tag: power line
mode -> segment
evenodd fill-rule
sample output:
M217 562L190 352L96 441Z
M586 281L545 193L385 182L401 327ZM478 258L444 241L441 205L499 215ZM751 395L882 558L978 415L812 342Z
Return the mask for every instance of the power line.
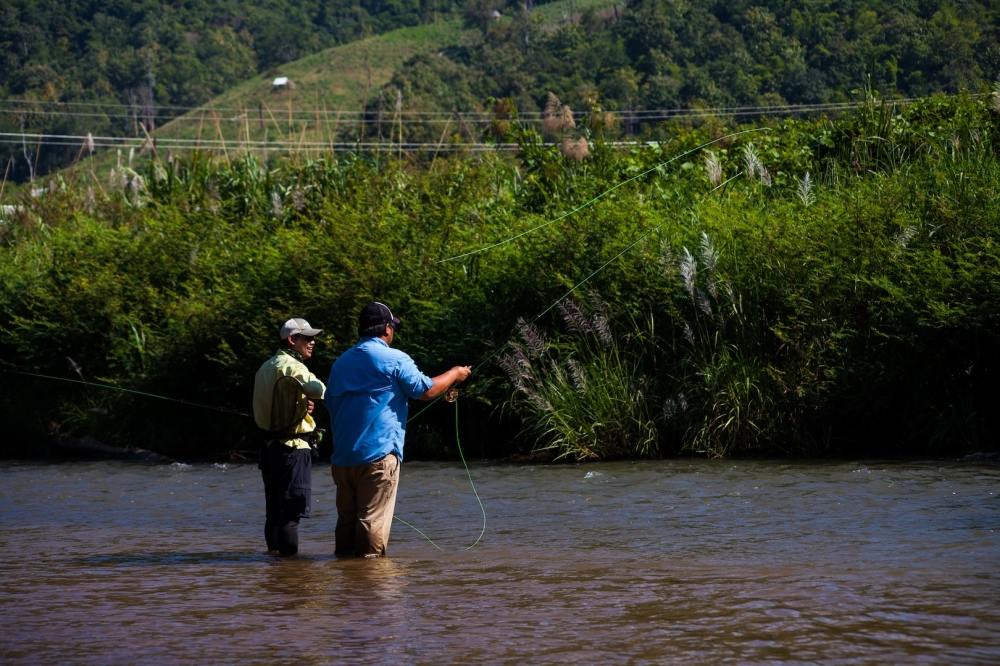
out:
M447 112L425 111L350 111L341 109L299 108L288 111L279 107L268 107L217 108L200 106L157 106L158 110L170 109L189 112L183 115L135 113L135 106L80 102L56 102L27 100L3 99L0 103L0 113L25 114L40 116L113 119L124 120L153 120L167 122L206 122L206 115L212 115L211 122L242 123L264 121L261 110L265 108L272 124L288 118L295 121L323 119L334 119L349 123L422 125L443 124L458 120L468 123L489 123L495 120L540 121L545 118L544 112L521 112L511 119L498 118L489 111L459 111ZM604 110L599 112L620 120L643 121L713 116L788 115L848 110L865 106L865 101L798 104L647 109L625 110ZM92 106L100 108L127 109L125 113L102 113L59 109L65 107ZM931 98L931 97L889 98L882 101L893 104L909 104ZM584 119L592 113L588 111L577 111L572 114L575 119ZM971 97L980 97L985 94L972 94Z
M0 105L29 105L63 107L88 107L124 109L132 111L138 108L135 104L92 102L80 102L45 100L34 100L22 98L0 98ZM716 112L767 110L777 108L819 108L829 106L855 106L864 104L864 101L845 101L843 102L827 102L773 105L705 107L700 110ZM204 105L185 106L181 105L155 105L160 109L187 111L200 111L235 114L240 114L260 106L276 109L280 106L271 107L259 101L257 103L236 107L215 107ZM448 117L456 114L465 115L490 115L489 111L410 111L401 111L402 115ZM361 115L368 112L315 107L302 109L300 113L312 115L318 113L322 115ZM607 110L613 113L673 113L690 111L693 109L681 107L670 107L666 108L643 110ZM882 98L887 103L908 103L928 99L933 96ZM518 116L543 116L545 112L520 112ZM971 93L971 97L981 97L988 93ZM575 115L585 115L589 112L575 112Z
M643 121L676 118L702 117L712 115L782 115L844 110L858 107L857 103L833 103L821 105L795 105L764 107L735 107L727 108L642 110L634 111L606 111L600 112L619 119ZM420 112L402 112L398 114L365 114L357 113L350 117L320 112L318 117L328 121L332 118L348 123L373 125L382 124L427 125L442 125L458 120L472 124L487 124L499 119L483 112L466 112L431 116ZM29 113L35 117L54 117L93 118L105 120L142 121L153 120L162 125L169 123L205 123L204 113L214 113L214 110L204 110L202 115L169 116L164 114L142 115L93 113L73 111L36 110ZM279 111L279 114L264 123L281 125L281 121L315 121L318 115L305 111L294 111L290 114ZM250 113L240 113L235 116L212 118L211 122L242 124L249 122L259 122L260 118L251 118ZM525 122L542 122L546 117L537 113L526 113L510 119ZM573 112L573 118L583 120L589 116L591 112ZM0 113L22 113L22 109L15 110L0 108Z
M48 146L78 147L82 149L111 148L187 150L216 150L239 149L312 152L327 151L339 152L404 150L409 151L510 151L520 149L517 143L418 141L306 141L290 139L206 138L155 137L151 144L148 138L132 136L49 134L37 132L0 132L0 144L23 144L27 142ZM643 122L671 119L700 118L721 115L735 117L755 115L760 116L801 113L850 110L865 105L865 101L816 104L799 104L734 107L711 107L700 109L663 109L605 112L619 120ZM455 119L465 122L492 122L493 118L484 112L466 112L467 118L456 112L449 115L435 112L411 112L427 116L425 120L389 116L380 121L387 125L418 125L448 123ZM931 97L885 99L888 103L914 103ZM633 146L647 142L605 142L613 146ZM91 114L69 111L47 113L87 117ZM245 114L237 118L227 119L242 123L249 122ZM3 106L12 100L0 100L0 113L4 112ZM357 118L355 122L379 122L378 120ZM187 115L173 120L200 120ZM573 117L585 118L589 112L580 112ZM510 122L525 122L525 117L519 116ZM298 111L298 115L312 120L305 111ZM53 102L59 105L83 104L87 103ZM434 119L435 115L448 115L447 119ZM537 117L526 122L540 122L543 118ZM542 143L546 146L559 145L555 143ZM975 94L971 97L980 97L984 94Z
M190 150L218 150L229 149L276 150L296 149L308 152L329 151L347 152L360 150L451 151L471 150L478 151L515 151L521 149L521 144L505 142L404 142L378 141L334 142L312 141L307 142L287 141L239 141L176 139L159 139L154 142L155 149ZM91 145L95 148L118 148L141 149L150 147L148 140L131 137L88 137L84 135L52 135L33 133L0 133L0 144L20 144L25 140L30 140L32 144L75 147L83 148ZM605 145L617 147L654 146L660 143L656 141L605 141ZM561 142L540 142L543 147L558 147Z
M518 150L520 145L515 143L455 142L385 142L360 141L356 142L239 141L176 139L156 139L155 149L219 150L226 149L243 149L270 150L292 149L308 151L405 150ZM0 143L20 145L24 140L51 146L58 146L106 148L126 148L141 149L149 145L148 140L131 137L90 137L83 135L52 135L32 133L0 133Z

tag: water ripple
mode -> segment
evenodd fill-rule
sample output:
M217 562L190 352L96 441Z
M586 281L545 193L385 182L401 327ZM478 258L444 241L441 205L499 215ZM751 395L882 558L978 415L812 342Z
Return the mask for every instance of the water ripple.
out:
M260 544L263 503L258 472L252 465L161 467L115 463L0 466L0 609L7 619L0 650L4 663L165 663L265 661L349 662L718 663L1000 663L1000 502L1000 468L980 465L927 462L902 464L673 461L532 467L476 465L472 470L489 516L489 528L480 547L462 550L478 533L479 509L458 466L409 462L404 469L397 510L447 550L441 554L403 525L394 527L391 559L370 562L333 558L334 496L328 474L314 474L314 516L302 525L302 556L286 560L268 557Z

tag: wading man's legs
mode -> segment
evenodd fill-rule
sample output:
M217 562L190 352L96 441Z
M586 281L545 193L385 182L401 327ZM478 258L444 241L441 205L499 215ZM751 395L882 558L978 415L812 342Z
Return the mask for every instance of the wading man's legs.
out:
M337 500L338 519L335 535L335 555L342 556L378 557L386 555L390 535L400 471L400 460L392 453L369 465L346 467L334 466L332 471L337 489Z
M265 536L268 550L284 556L295 555L298 550L298 525L301 518L309 516L311 500L311 455L309 449L292 449L276 441L265 446L261 464L262 476L264 481L266 505Z

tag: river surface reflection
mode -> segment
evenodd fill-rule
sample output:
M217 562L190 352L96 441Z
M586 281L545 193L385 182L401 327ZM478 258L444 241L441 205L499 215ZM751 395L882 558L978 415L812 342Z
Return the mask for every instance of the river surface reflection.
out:
M487 512L486 532L477 546L483 516L460 465L406 463L396 512L444 548L438 551L416 531L396 523L388 560L338 560L333 557L334 487L325 465L314 468L314 517L302 523L302 555L283 561L262 553L263 495L254 465L142 465L118 463L3 464L0 469L0 605L6 625L0 636L3 663L440 663L469 662L596 663L1000 663L1000 466L958 463L668 461L567 466L473 465L473 476Z

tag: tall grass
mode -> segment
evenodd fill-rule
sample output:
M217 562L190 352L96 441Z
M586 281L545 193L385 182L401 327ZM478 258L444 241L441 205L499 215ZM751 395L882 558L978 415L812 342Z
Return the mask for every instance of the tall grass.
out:
M529 421L536 451L551 452L554 459L572 458L578 461L622 457L647 457L656 453L657 429L653 418L654 386L643 370L643 342L634 340L630 343L613 334L607 315L607 306L593 295L589 307L576 300L563 301L558 307L568 340L549 340L534 326L522 320L518 321L517 338L509 344L510 352L499 361L515 391L511 404L516 408L526 408L533 414Z
M490 357L516 331L503 367L485 365L467 390L469 425L482 453L501 456L527 449L568 460L686 454L720 456L786 453L953 452L995 445L996 412L987 398L1000 386L1000 206L1000 132L990 99L952 98L891 110L878 106L834 122L787 121L746 141L726 142L633 181L574 215L546 224L622 182L712 138L710 126L678 133L675 142L622 151L595 140L581 160L566 156L511 120L523 146L518 158L442 156L430 164L360 157L285 162L248 157L163 160L119 177L103 190L69 182L52 182L43 198L21 193L0 229L0 369L83 378L246 412L254 368L274 349L277 326L290 315L304 316L328 332L312 364L320 376L353 340L356 312L372 297L388 301L406 322L398 343L429 372ZM110 442L139 444L191 458L251 448L255 430L247 419L5 373L0 412L20 453L52 434L92 434ZM440 451L453 423L433 408L411 429L413 452ZM588 298L567 303L557 318L519 327L517 321L543 311L591 273ZM456 262L438 261L536 229L520 238Z
M755 331L748 331L742 298L719 271L719 255L707 233L702 232L696 252L683 247L678 266L679 286L682 293L679 322L682 329L681 342L675 348L678 359L674 364L677 369L676 394L666 399L665 410L685 425L679 447L682 451L705 452L718 458L736 449L751 450L759 444L761 435L767 432L770 404L762 363L767 362L755 345Z

